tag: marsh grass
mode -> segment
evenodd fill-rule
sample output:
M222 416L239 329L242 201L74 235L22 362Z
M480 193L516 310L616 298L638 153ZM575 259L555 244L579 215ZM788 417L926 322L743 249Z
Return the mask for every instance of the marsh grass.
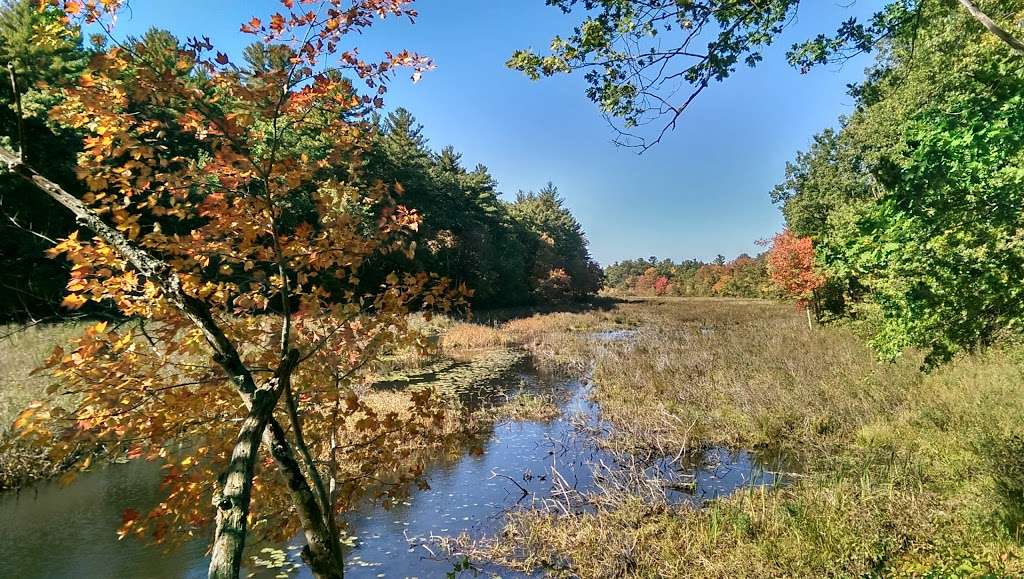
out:
M46 388L53 380L45 373L33 373L56 346L65 344L81 332L84 323L65 323L61 324L41 324L25 327L14 325L0 326L0 375L0 490L19 486L33 480L54 474L61 468L49 460L44 449L34 448L14 439L11 427L17 415L32 402L44 398Z
M918 371L920 359L912 353L896 364L879 364L852 331L836 327L808 329L804 318L789 306L758 302L683 299L624 304L616 310L641 329L630 344L605 344L594 350L594 393L617 434L615 445L627 452L722 444L746 447L787 448L804 458L802 473L779 487L748 488L696 508L648 500L632 491L609 490L578 511L524 510L511 513L502 534L471 546L467 551L522 571L581 577L635 577L1024 576L1024 392L1020 349L965 357L928 375Z
M498 327L483 324L460 322L452 325L444 330L440 338L440 343L442 351L450 355L460 355L469 350L476 350L490 348L497 348L509 346L512 342L508 335Z
M642 330L631 344L608 347L594 365L595 397L601 403L605 417L615 423L622 444L639 446L652 437L676 447L698 444L741 446L749 448L786 446L826 448L868 418L893 411L903 398L905 390L919 379L919 360L911 354L897 363L880 365L872 353L852 332L835 328L808 328L804 317L790 305L748 300L680 300L650 303L636 311Z
M20 411L29 403L43 396L50 379L45 373L32 375L56 346L62 346L81 333L84 324L74 323L39 325L24 327L13 325L0 326L0 355L0 426L0 430L7 429Z
M558 417L561 413L560 407L554 395L547 393L542 393L521 391L511 396L503 403L495 407L492 413L494 419L516 421L532 421L543 422L552 420Z

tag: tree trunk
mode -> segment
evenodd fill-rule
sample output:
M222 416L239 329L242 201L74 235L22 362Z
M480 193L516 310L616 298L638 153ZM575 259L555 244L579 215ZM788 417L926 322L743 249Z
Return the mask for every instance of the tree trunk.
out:
M283 430L273 417L273 410L282 392L282 379L287 383L297 361L297 353L289 353L275 374L275 381L258 390L250 371L244 364L235 347L219 327L205 304L181 291L178 278L168 265L132 243L71 194L23 163L19 155L0 146L0 163L72 212L78 221L110 245L140 273L160 285L167 299L201 330L215 353L214 358L236 386L243 401L249 411L238 436L229 467L222 477L220 492L216 493L217 523L213 557L209 571L210 577L234 579L238 577L245 537L254 468L260 442L266 441L282 473L288 482L292 498L306 532L308 544L303 553L317 577L340 578L343 573L340 548L331 544L338 541L324 540L331 534L324 531L326 517L332 513L321 511L297 462Z
M317 579L342 579L344 574L340 545L331 530L330 521L326 518L334 516L329 506L321 508L301 469L290 448L278 442L286 439L284 431L278 422L274 421L268 425L264 435L264 440L280 468L299 516L307 544L302 551L303 558Z
M959 0L960 4L964 6L966 10L988 30L1018 53L1024 56L1024 44L996 23L988 16L978 8L972 0Z
M214 496L214 504L217 510L216 527L208 576L212 579L234 579L238 577L245 543L253 477L260 443L268 429L274 409L284 390L290 386L290 377L299 358L298 350L293 350L288 353L275 372L274 377L252 395L249 411L240 430L227 471L222 476L220 489Z

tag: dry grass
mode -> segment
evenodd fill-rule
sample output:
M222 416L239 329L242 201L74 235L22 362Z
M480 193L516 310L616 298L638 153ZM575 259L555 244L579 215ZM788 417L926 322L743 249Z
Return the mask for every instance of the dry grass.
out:
M867 346L850 332L835 328L808 329L804 317L789 305L747 300L678 300L652 302L635 312L643 328L634 343L610 348L597 361L594 373L597 398L623 439L631 437L640 445L644 438L670 439L675 447L696 443L753 447L788 445L829 445L869 418L892 411L901 400L905 389L919 380L919 360L911 356L895 364L879 364Z
M633 451L713 444L787 446L807 458L805 473L784 487L747 490L697 509L648 500L631 491L613 491L590 499L590 507L570 514L531 510L512 513L503 534L480 545L488 557L518 570L576 577L613 577L1024 576L1024 406L1022 357L1007 351L965 358L929 376L918 372L916 356L895 364L879 364L855 335L842 328L807 328L802 315L788 306L752 301L675 299L623 304L615 311L641 329L633 341L595 346L595 393L618 434L618 446Z
M55 346L64 345L80 333L83 325L75 323L39 325L24 328L14 325L0 326L0 342L0 425L0 432L7 428L20 411L30 402L40 398L49 382L49 378L44 374L34 376L30 375L52 351Z
M52 380L44 373L31 375L56 346L65 344L81 332L83 324L67 323L24 327L14 325L0 326L0 361L0 490L19 486L33 480L54 474L62 468L48 460L46 450L27 446L12 438L11 425L17 416L28 404L45 396L45 390Z
M441 335L440 342L442 351L449 355L458 354L466 350L473 350L487 348L505 347L511 344L511 340L507 333L496 327L480 324L464 322L459 322L445 329Z

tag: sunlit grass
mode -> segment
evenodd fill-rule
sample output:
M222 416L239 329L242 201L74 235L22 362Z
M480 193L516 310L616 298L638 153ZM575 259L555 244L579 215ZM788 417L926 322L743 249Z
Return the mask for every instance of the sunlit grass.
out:
M879 364L859 338L843 328L807 328L805 319L790 306L758 302L683 299L621 305L616 311L640 327L633 340L594 348L594 394L602 405L602 416L613 423L618 446L633 451L719 444L786 448L803 458L801 473L790 475L785 486L747 489L699 508L649 502L626 491L601 496L590 512L520 511L512 513L502 534L476 546L474 552L520 570L581 577L633 576L637 577L1024 576L1024 423L1024 396L1020 389L1024 374L1017 350L966 357L929 375L918 372L919 359L912 354L897 364Z

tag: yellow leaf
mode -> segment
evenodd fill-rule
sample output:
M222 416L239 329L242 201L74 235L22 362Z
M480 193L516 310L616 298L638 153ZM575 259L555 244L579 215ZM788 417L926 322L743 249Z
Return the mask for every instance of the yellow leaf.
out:
M61 305L67 309L74 310L79 308L88 301L79 294L68 294L62 301Z

